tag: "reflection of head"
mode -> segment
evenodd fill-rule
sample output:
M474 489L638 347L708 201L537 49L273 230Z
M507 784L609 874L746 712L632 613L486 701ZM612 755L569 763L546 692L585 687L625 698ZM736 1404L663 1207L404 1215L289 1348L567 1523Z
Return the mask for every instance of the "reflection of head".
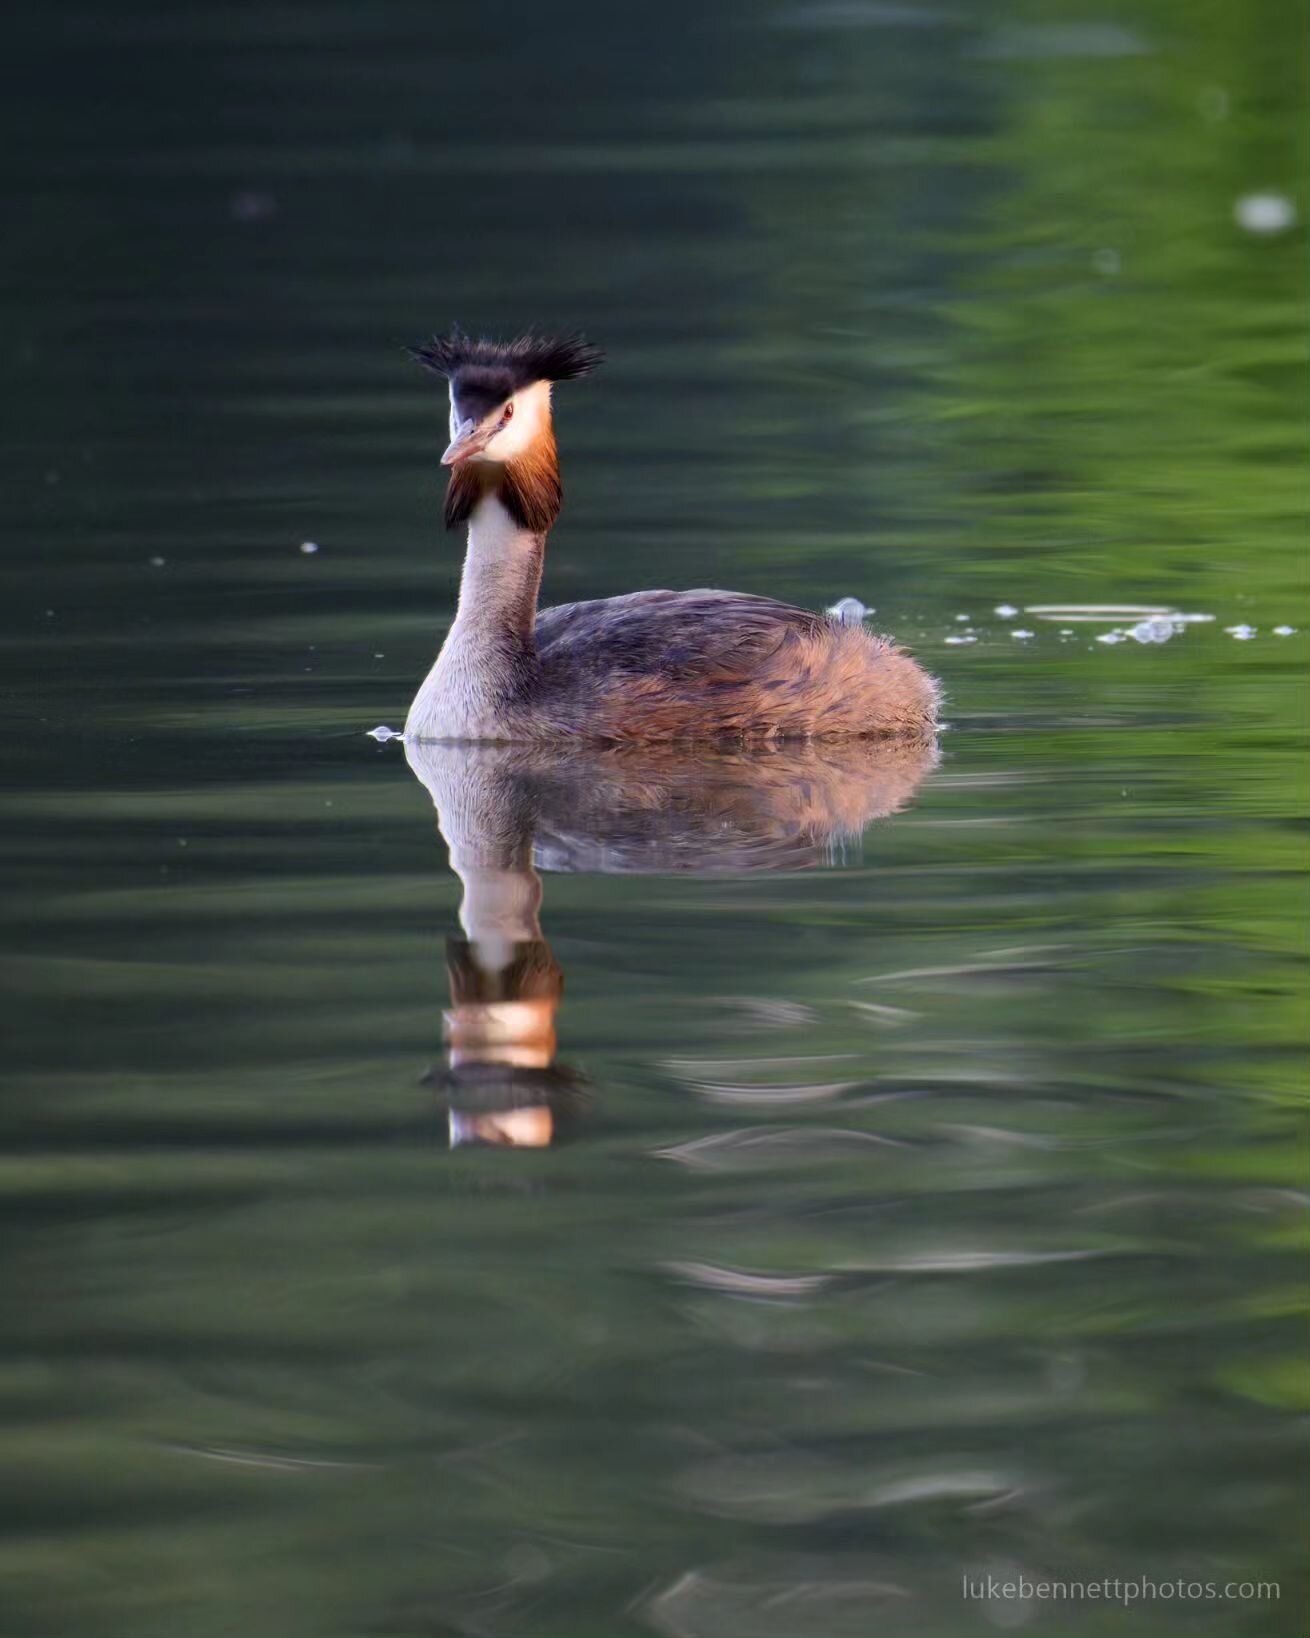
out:
M447 962L452 1006L445 1016L445 1032L452 1068L468 1061L543 1068L553 1060L556 1043L554 1016L563 991L563 974L544 939L525 941L511 947L508 964L491 967L480 962L477 944L467 939L450 938L447 943Z
M522 940L513 946L511 958L506 965L490 968L479 960L477 946L467 938L449 937L446 947L452 1006L456 1007L538 1000L557 1006L563 991L563 973L545 939Z
M489 965L477 940L453 937L446 942L451 1005L444 1018L449 1065L429 1079L449 1096L450 1145L481 1144L511 1147L545 1147L567 1135L584 1097L582 1076L555 1062L555 1015L563 990L563 973L544 939L523 940L508 947L504 965Z
M450 1146L483 1145L514 1147L543 1147L564 1142L574 1136L590 1102L590 1084L580 1070L556 1062L540 1069L525 1069L498 1063L470 1061L434 1069L425 1079L446 1098Z
M450 1147L474 1145L526 1148L543 1148L551 1145L554 1133L552 1113L548 1105L536 1105L500 1111L486 1112L461 1111L452 1106L449 1111Z

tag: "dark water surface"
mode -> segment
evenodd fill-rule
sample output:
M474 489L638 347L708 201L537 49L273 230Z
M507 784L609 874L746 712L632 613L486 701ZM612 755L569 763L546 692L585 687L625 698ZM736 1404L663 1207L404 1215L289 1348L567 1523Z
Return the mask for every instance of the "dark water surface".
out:
M11 24L6 93L4 699L7 715L4 1157L4 1632L74 1638L446 1634L783 1638L992 1631L1298 1633L1304 1630L1305 1366L1305 247L1299 230L1259 232L1264 194L1306 210L1302 15L1289 3L674 3L648 8L334 4L44 7ZM568 505L547 562L550 599L719 583L821 605L856 593L944 678L950 723L938 766L547 766L407 758L364 730L399 722L450 617L458 548L438 530L441 398L400 347L453 317L475 327L581 322L611 350L611 367L558 399ZM984 1605L961 1598L961 1576L1280 1582L1281 1598ZM1161 642L1097 641L1135 620L1046 619L1030 606L1127 602L1205 616ZM441 1031L452 990L465 1048L447 1065Z

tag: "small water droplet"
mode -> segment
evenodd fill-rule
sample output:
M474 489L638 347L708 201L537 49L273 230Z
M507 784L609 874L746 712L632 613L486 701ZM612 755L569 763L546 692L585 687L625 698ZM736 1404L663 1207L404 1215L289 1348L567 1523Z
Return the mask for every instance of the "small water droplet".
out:
M1234 207L1234 217L1238 225L1247 232L1263 236L1269 236L1283 232L1292 227L1298 218L1293 202L1284 195L1272 191L1247 194L1238 199Z
M268 192L255 189L245 189L230 194L228 202L228 213L232 220L244 223L251 223L270 219L277 214L278 205L276 197Z
M999 617L1008 618L1015 616L1019 611L1017 607L1007 603L1003 603L995 607L994 611Z
M307 555L311 555L316 554L319 550L318 544L308 540L301 543L299 549L302 554Z
M1242 623L1224 628L1227 633L1237 640L1243 641L1250 640L1256 636L1258 629L1246 623Z

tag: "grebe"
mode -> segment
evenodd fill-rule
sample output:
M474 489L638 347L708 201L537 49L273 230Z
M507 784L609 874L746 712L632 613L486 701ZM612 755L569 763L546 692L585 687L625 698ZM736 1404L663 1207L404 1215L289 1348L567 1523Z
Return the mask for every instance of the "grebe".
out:
M546 537L561 510L562 492L551 412L552 384L590 374L604 355L581 336L525 335L507 343L471 339L457 330L410 350L413 357L449 383L450 441L441 462L451 470L444 511L447 527L469 526L456 619L407 716L406 740L591 741L681 741L933 736L938 692L934 681L890 640L851 624L761 596L712 590L653 590L537 610Z

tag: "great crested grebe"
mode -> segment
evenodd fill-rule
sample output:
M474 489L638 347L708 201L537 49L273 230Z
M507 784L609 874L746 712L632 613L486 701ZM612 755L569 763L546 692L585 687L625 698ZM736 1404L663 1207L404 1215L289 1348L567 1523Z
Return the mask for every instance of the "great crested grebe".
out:
M450 441L441 462L451 470L444 511L447 526L469 525L457 615L434 665L413 700L404 730L407 740L673 741L801 739L933 735L938 694L934 681L889 639L869 634L862 627L760 596L712 590L652 590L537 610L546 540L561 508L562 492L551 414L551 384L589 374L603 355L580 335L554 338L532 334L504 343L471 339L456 330L411 350L412 356L449 383Z

